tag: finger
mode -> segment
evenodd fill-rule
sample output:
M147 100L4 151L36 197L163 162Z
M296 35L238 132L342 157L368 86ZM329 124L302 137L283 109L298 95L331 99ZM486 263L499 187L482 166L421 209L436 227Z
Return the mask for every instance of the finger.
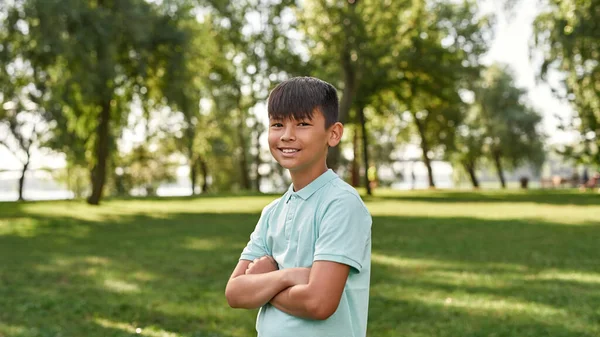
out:
M247 268L247 270L251 269L253 267L254 263L250 263Z
M254 258L253 263L255 263L259 261L258 257L257 259L255 259Z

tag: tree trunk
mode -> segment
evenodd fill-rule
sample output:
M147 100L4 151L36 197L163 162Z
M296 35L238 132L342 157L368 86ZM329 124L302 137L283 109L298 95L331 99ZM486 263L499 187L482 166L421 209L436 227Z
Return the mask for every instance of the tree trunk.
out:
M208 168L206 163L201 157L199 160L201 173L203 177L202 193L206 193L207 192L209 188L208 181Z
M114 72L114 68L110 61L110 56L106 45L104 44L100 35L98 37L96 46L98 75L103 79L102 86L96 89L100 90L99 97L100 113L96 130L96 136L94 150L95 162L91 172L92 193L87 200L88 204L95 205L99 205L101 199L106 178L106 169L108 157L109 147L110 102L112 98L114 88L108 84ZM98 7L104 7L104 0L98 0Z
M500 155L501 154L496 151L493 153L493 157L498 176L501 184L501 188L505 189L506 187L506 182L504 176L503 169L501 163Z
M470 178L474 189L479 189L480 185L475 171L475 163L473 162L466 162L462 164L469 175Z
M25 176L28 166L30 162L30 158L28 154L27 157L27 159L25 164L23 166L22 172L21 176L19 180L18 199L18 201L24 201L23 194L24 186Z
M423 160L428 172L428 179L430 188L435 188L435 185L433 177L433 173L430 159L428 155L429 150L430 150L428 142L426 138L425 132L422 125L418 120L413 112L413 117L417 126L418 131L421 138L421 146L423 154Z
M261 163L261 159L260 152L261 148L260 143L260 137L262 133L257 131L256 142L256 154L255 158L256 168L256 172L255 187L256 191L260 192L261 176L259 170Z
M351 164L351 183L353 187L358 187L360 183L360 176L358 164L359 148L358 150L359 144L358 127L354 127L353 138L353 158Z
M195 195L195 189L197 185L197 168L198 164L197 157L194 150L194 142L196 135L195 127L188 116L192 114L187 112L185 115L187 127L185 131L186 137L187 152L190 171L191 189L192 195ZM185 109L188 107L184 104L183 108Z
M243 132L244 130L242 125L246 122L244 117L238 124L238 140L241 151L240 162L240 167L241 173L240 171L242 187L245 190L249 190L252 188L250 179L249 174L247 157L246 152L247 147L246 141Z
M197 161L193 160L190 160L190 173L191 187L192 195L196 195L195 188L197 185Z
M87 201L90 205L99 205L102 195L106 177L106 169L108 153L109 141L110 104L110 99L102 102L98 126L96 131L97 137L95 143L95 152L96 162L91 172L92 192Z
M369 169L368 140L368 136L366 126L366 119L364 115L364 106L361 105L358 110L359 120L361 127L362 143L363 151L364 173L364 179L367 191L367 195L372 196L372 191L368 173Z
M347 122L354 98L357 86L356 71L351 56L353 49L350 38L352 34L351 28L349 24L344 24L344 31L346 36L344 48L341 52L341 63L343 70L343 76L344 86L339 108L339 121L343 124ZM341 152L341 143L329 149L327 160L327 166L335 171L339 168ZM351 13L355 12L356 2L350 3L349 12Z

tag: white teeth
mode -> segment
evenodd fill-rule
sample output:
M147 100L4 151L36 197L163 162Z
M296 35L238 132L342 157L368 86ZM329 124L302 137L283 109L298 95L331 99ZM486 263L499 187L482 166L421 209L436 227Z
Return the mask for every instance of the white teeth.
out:
M282 149L282 152L285 153L293 153L299 151L295 149Z

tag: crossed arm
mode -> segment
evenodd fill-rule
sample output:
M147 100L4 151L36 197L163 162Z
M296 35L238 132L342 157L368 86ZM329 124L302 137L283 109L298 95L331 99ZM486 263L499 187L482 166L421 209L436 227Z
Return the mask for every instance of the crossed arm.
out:
M255 309L269 302L280 310L298 317L320 320L327 319L337 310L349 272L349 266L331 261L315 261L312 268L291 268L278 270L275 262L269 255L253 261L245 260L239 261L228 282L226 290L226 295L229 305L235 308Z

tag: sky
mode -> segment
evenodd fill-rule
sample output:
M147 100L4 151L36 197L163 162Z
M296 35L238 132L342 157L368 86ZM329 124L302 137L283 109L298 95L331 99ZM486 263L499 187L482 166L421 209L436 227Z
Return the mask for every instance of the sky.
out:
M543 122L544 129L549 136L549 143L563 143L572 141L574 136L568 133L557 130L558 120L554 117L569 118L572 114L572 110L569 105L555 98L552 93L549 85L536 80L536 72L539 67L530 60L530 43L533 31L532 23L540 10L538 1L521 1L514 11L514 15L507 17L499 14L497 31L494 42L488 54L484 60L489 64L495 61L509 64L515 73L517 85L527 89L530 102L544 117ZM499 1L490 0L484 3L484 10L500 12ZM557 74L550 74L549 80L552 85L557 87Z
M507 63L514 71L517 85L528 90L528 97L530 102L543 116L543 129L549 136L549 142L553 144L569 142L574 139L574 135L557 130L558 120L554 117L557 115L567 119L573 113L568 105L556 99L552 94L549 86L536 80L536 67L530 60L530 49L529 45L532 33L532 23L539 10L538 1L521 1L520 5L516 7L512 15L508 18L501 14L498 17L496 34L489 53L484 57L484 62L488 64L495 62ZM34 151L30 169L35 169L44 167L57 168L64 166L64 155L49 154L48 151ZM0 169L19 170L21 165L10 152L0 146ZM482 9L485 12L491 11L501 13L500 1L488 0L482 3Z

